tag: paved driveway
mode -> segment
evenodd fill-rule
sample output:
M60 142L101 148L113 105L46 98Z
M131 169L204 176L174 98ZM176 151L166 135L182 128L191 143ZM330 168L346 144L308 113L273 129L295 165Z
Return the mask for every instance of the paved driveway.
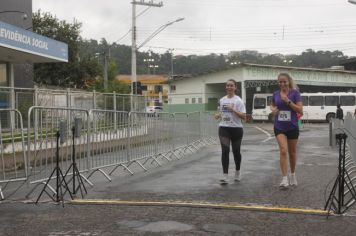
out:
M66 203L64 208L49 202L37 205L6 201L0 204L0 235L333 235L356 235L356 225L355 210L351 209L345 217L332 216L328 219L323 215L308 212L302 210L322 210L337 172L337 150L328 146L328 124L310 124L302 129L299 146L299 156L297 173L299 186L282 192L278 187L280 179L278 147L272 135L272 127L269 123L246 126L242 148L242 182L231 181L228 185L222 186L218 182L221 171L220 154L220 145L213 145L202 149L197 153L158 168L151 169L147 172L137 172L133 177L122 171L115 171L112 182L108 182L97 174L94 187L90 189L86 199L94 199L88 203ZM233 164L230 169L233 174Z

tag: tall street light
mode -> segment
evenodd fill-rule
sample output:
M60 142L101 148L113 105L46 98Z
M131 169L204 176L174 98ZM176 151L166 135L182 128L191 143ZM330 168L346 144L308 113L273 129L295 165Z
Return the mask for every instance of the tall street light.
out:
M172 80L173 78L173 53L174 49L169 49L170 54L171 58L171 76L170 76Z
M136 5L143 5L150 6L159 7L163 6L162 2L158 3L153 3L153 1L147 2L143 0L139 2L134 0L132 3L132 52L131 73L132 82L131 85L131 94L132 96L137 94L137 82L136 53L138 49L139 49L167 27L177 22L184 20L184 18L178 18L177 20L169 22L163 25L156 30L142 43L137 47L136 44L137 35L136 34ZM131 110L133 110L133 99L131 99Z
M183 21L185 19L183 18L179 18L175 20L167 23L161 26L157 29L144 41L137 47L137 50L141 48L143 46L158 34L164 30L164 29L173 24L177 22Z
M136 64L136 50L137 52L136 43L136 37L137 39L136 30L136 18L138 17L136 14L136 5L142 5L150 7L159 7L163 6L163 2L155 3L154 4L153 0L150 0L150 2L145 2L145 0L139 0L141 1L133 0L132 1L132 30L131 28L132 36L132 47L131 52L132 50L131 67L131 103L130 107L132 112L133 108L133 95L137 94L137 85Z
M106 92L108 88L108 59L110 56L110 50L109 48L109 52L108 54L106 50L102 53L95 53L95 57L96 56L98 57L98 61L99 61L99 56L102 55L103 55L104 64L103 67L104 70L102 71L104 72L103 77L103 83L104 91Z

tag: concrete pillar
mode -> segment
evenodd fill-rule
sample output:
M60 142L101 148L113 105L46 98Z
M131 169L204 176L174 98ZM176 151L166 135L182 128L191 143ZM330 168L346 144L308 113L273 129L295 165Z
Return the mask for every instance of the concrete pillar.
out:
M241 81L241 97L245 104L246 106L246 94L245 81L243 81L245 80Z

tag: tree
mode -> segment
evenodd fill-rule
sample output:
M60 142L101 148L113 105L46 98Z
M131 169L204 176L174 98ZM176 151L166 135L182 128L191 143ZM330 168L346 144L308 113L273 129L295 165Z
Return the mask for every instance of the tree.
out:
M109 81L113 81L118 74L118 68L115 61L113 60L111 61L110 62L108 66L108 79Z
M65 43L68 44L68 63L39 63L34 65L34 79L36 83L47 85L64 86L62 87L73 86L79 88L85 87L86 81L88 79L94 78L98 73L98 66L93 58L86 56L81 57L79 53L79 44L81 41L80 33L81 23L75 21L72 23L68 23L65 21L60 21L49 13L43 13L39 10L33 14L33 28L34 32Z

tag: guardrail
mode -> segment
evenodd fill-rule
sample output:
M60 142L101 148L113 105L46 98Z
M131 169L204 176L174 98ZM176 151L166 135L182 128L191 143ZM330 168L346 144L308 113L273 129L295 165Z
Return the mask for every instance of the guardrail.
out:
M349 113L344 118L344 120L332 118L329 128L329 134L330 146L334 146L338 145L340 154L339 158L338 177L335 182L331 193L328 201L325 208L333 209L338 214L342 214L353 205L356 201L356 131L356 117Z
M5 123L15 127L5 129L11 134L4 140L4 126L0 126L1 136L1 143L0 184L12 181L26 180L34 186L27 196L33 193L38 186L46 183L55 165L58 156L60 169L70 177L71 172L66 172L70 167L74 158L79 172L86 182L91 185L89 178L98 172L102 174L111 182L110 176L119 166L134 175L131 165L135 164L147 172L147 165L159 166L174 159L179 159L187 154L196 152L200 147L216 142L216 122L212 114L205 112L179 113L156 113L134 112L92 109L88 110L82 109L59 107L48 107L34 106L29 109L27 116L27 131L25 136L20 112L12 109L1 109L10 114L1 116L1 124ZM61 139L57 154L57 134L60 130ZM5 157L5 150L12 155L12 159ZM55 193L55 189L48 184L49 190ZM5 198L0 187L1 199ZM80 127L76 127L79 119ZM2 144L7 140L8 144ZM13 118L17 119L15 123Z
M0 200L5 198L3 191L10 182L14 182L23 181L27 179L28 175L27 170L24 135L23 129L22 116L18 110L14 109L0 109ZM2 184L5 184L5 187L2 187Z

